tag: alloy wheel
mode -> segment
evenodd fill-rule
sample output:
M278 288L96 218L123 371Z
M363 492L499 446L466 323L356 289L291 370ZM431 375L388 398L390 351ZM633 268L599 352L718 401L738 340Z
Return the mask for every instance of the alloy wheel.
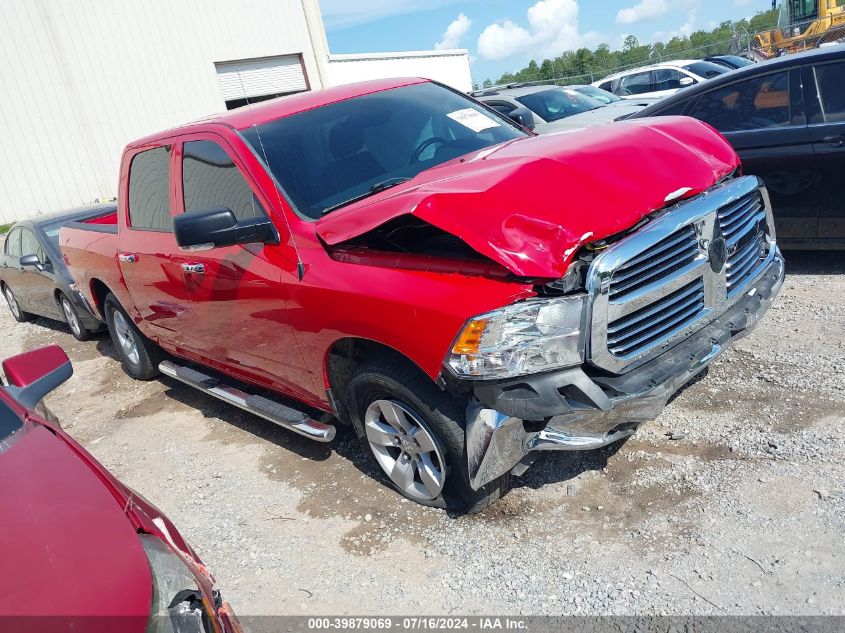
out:
M82 327L78 317L67 298L62 298L61 302L64 315L67 323L74 334L78 337L82 335Z
M140 361L140 357L135 338L130 326L123 314L118 310L113 310L112 315L112 320L116 336L124 354L132 365L138 365Z
M440 449L418 415L399 402L387 400L374 400L366 410L364 423L367 440L376 460L390 479L409 497L422 500L432 500L438 497L443 489L446 477L445 461Z
M19 306L10 288L6 287L4 291L9 307L13 314L16 318L20 318L21 315Z

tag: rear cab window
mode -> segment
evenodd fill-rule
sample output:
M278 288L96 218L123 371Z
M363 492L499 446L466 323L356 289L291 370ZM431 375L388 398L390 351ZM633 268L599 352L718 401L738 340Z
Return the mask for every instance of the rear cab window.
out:
M129 173L128 196L129 219L130 227L135 229L172 232L169 191L170 187L170 146L163 146L136 153L132 159Z

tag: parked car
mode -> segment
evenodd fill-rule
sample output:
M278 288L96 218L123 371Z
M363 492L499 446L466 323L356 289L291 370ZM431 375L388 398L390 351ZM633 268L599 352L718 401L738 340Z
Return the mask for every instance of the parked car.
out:
M582 128L605 124L642 109L648 104L629 103L609 109L604 102L567 87L541 85L491 90L485 91L478 99L505 116L516 119L518 123L524 124L525 108L529 110L531 117L529 125L536 133L544 133Z
M49 422L36 409L43 397L72 376L71 362L59 346L50 346L6 359L2 365L7 383L0 387L0 521L0 556L3 561L0 594L6 597L0 606L0 618L16 631L113 631L146 633L172 631L191 633L237 632L241 630L229 604L222 601L209 572L169 519L135 491L120 482L56 424Z
M128 375L148 380L162 373L313 439L329 442L336 431L324 416L352 424L369 454L398 492L416 502L463 511L477 511L506 491L511 471L522 472L540 450L596 449L631 435L640 423L657 415L670 396L758 321L783 283L783 263L772 234L766 192L757 178L740 176L735 150L709 126L687 118L626 122L563 134L532 135L464 94L425 79L390 79L337 87L269 101L131 142L122 158L116 232L85 224L68 225L61 232L61 250L80 289L107 322ZM296 407L232 383L235 379L292 399Z
M0 262L0 288L15 319L19 322L29 321L37 315L67 323L73 335L80 340L86 340L103 325L92 312L75 286L61 256L58 243L60 227L69 222L84 220L94 223L115 221L116 204L99 204L69 210L17 222L11 228L6 237Z
M705 57L703 61L711 62L725 67L731 70L741 68L756 63L752 60L738 55L719 55L713 56Z
M739 153L745 173L758 176L766 183L771 199L779 241L786 248L845 248L845 203L840 186L845 169L845 47L840 45L754 64L695 87L639 112L632 117L686 115L705 121L721 132Z
M643 107L654 104L660 99L652 97L627 99L623 99L609 91L590 85L569 85L565 88L579 92L595 99L607 105L619 107L627 107L633 105L640 105ZM638 111L635 109L631 109L630 112Z
M702 83L730 71L724 66L701 60L679 60L670 62L635 68L614 74L591 84L625 99L648 97L663 98L674 94L681 89Z

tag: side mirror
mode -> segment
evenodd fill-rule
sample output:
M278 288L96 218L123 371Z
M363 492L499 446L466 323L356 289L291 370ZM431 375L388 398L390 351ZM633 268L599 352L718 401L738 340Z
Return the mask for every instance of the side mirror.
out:
M242 244L259 243L279 244L279 239L275 228L267 216L252 218L238 222L232 210L224 207L217 207L188 212L174 218L174 233L177 244L183 249L197 250Z
M19 403L32 410L48 394L70 378L73 372L71 362L62 348L56 345L52 345L6 359L2 364L3 371L8 382L6 392Z
M535 122L533 114L527 107L522 106L514 109L508 116L519 125L529 130L533 130L535 127Z
M685 87L690 86L696 83L696 82L693 78L686 76L688 77L684 77L679 80L679 84L681 87Z
M40 271L44 269L44 265L36 254L28 254L20 257L19 262L20 267L33 267Z

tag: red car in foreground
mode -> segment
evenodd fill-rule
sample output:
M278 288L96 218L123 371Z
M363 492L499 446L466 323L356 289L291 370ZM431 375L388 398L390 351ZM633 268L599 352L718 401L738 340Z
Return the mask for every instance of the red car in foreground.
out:
M124 149L114 224L70 224L60 232L62 254L85 300L107 323L127 374L149 380L160 373L319 441L331 441L335 431L326 419L352 424L370 455L397 491L418 503L475 512L505 493L511 472L524 470L540 450L582 450L604 446L633 434L638 425L657 416L670 397L734 340L750 332L781 288L784 266L775 238L767 192L756 177L742 177L736 151L708 125L682 116L618 123L571 133L535 136L489 108L445 86L421 79L392 79L342 86L265 102L137 140Z
M158 509L114 477L66 433L35 410L44 396L72 376L71 362L59 346L51 346L7 359L2 365L8 385L0 388L0 594L0 626L4 631L50 633L54 631L144 633L170 632L189 633L233 633L241 630L228 604L222 602L211 575L171 522Z

